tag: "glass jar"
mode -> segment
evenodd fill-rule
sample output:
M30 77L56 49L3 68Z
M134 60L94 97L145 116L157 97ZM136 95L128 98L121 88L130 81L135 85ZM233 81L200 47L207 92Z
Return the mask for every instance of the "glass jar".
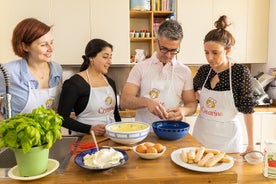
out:
M264 141L266 146L264 150L264 158L263 171L263 175L268 178L275 178L276 180L276 140L268 139Z
M136 53L135 58L136 62L139 62L144 60L145 58L144 50L142 49L136 49L135 51Z

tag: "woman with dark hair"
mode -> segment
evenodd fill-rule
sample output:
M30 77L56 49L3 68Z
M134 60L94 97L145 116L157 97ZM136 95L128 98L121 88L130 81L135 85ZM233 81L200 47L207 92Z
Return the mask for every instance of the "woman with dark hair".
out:
M80 133L85 133L89 134L93 130L96 135L103 135L105 132L105 124L110 122L121 121L116 100L116 89L115 82L110 78L105 75L108 71L111 64L113 46L104 40L98 39L93 39L87 44L83 58L83 62L80 68L80 72L74 75L69 79L64 82L60 98L58 112L64 119L62 126L70 130L73 134ZM70 117L72 110L75 111L76 119Z
M232 62L229 57L231 50L235 43L233 35L225 29L228 25L227 18L225 15L219 18L215 23L216 29L211 30L205 37L204 42L204 48L205 54L208 64L200 67L194 79L194 88L198 93L198 97L200 104L200 113L197 119L194 127L193 136L208 148L218 149L228 153L238 152L242 152L242 155L253 150L254 149L253 134L253 122L254 102L251 78L252 78L249 70L246 66ZM237 116L238 112L243 114L248 137L248 145L245 151L242 150L242 128Z
M12 97L11 100L11 114L12 116L18 113L28 113L37 107L43 105L47 108L57 110L58 101L62 83L62 69L60 65L51 60L53 49L53 36L51 31L51 27L40 21L34 18L27 18L18 23L13 31L12 42L12 46L15 54L22 58L8 63L4 65L10 78L10 87L9 91ZM5 93L4 79L2 75L0 75L0 96Z

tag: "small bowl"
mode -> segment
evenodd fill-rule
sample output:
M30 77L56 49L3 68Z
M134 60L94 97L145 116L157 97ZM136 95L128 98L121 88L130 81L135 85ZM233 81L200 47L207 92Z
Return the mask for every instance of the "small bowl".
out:
M150 129L150 125L146 123L142 122L114 122L116 123L111 123L106 125L106 132L109 138L114 142L126 145L131 145L139 142L143 140L148 136Z
M162 152L158 153L141 153L136 151L136 147L139 145L133 147L133 151L139 156L144 159L155 159L161 156L165 153L166 149L166 146L163 146L163 148Z
M189 131L190 126L188 123L180 121L173 121L168 120L164 121L157 121L152 123L152 127L155 133L159 138L167 140L176 140L184 137Z
M243 157L249 164L254 165L258 164L262 162L263 162L263 153L259 151L253 151L246 153Z

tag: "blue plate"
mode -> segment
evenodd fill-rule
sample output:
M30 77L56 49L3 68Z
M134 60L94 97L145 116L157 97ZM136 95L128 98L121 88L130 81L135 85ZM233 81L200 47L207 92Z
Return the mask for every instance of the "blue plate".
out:
M117 165L113 165L109 167L101 168L90 167L85 165L83 161L83 157L87 154L91 154L90 155L95 153L96 151L97 153L97 148L92 148L94 149L87 150L80 153L75 157L75 160L74 160L77 165L83 168L96 171L101 171L106 170L123 165L124 164L125 164L128 159L128 156L126 152L120 149L112 148L115 149L117 151L121 152L123 155L123 159L121 159L119 163ZM108 148L99 148L100 150L103 149L110 149Z

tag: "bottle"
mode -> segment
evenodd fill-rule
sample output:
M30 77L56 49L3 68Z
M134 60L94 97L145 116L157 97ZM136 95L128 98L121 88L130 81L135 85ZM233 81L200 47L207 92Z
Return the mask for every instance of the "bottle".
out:
M264 141L266 146L264 150L264 158L263 171L263 175L268 178L276 178L276 140L268 139Z

